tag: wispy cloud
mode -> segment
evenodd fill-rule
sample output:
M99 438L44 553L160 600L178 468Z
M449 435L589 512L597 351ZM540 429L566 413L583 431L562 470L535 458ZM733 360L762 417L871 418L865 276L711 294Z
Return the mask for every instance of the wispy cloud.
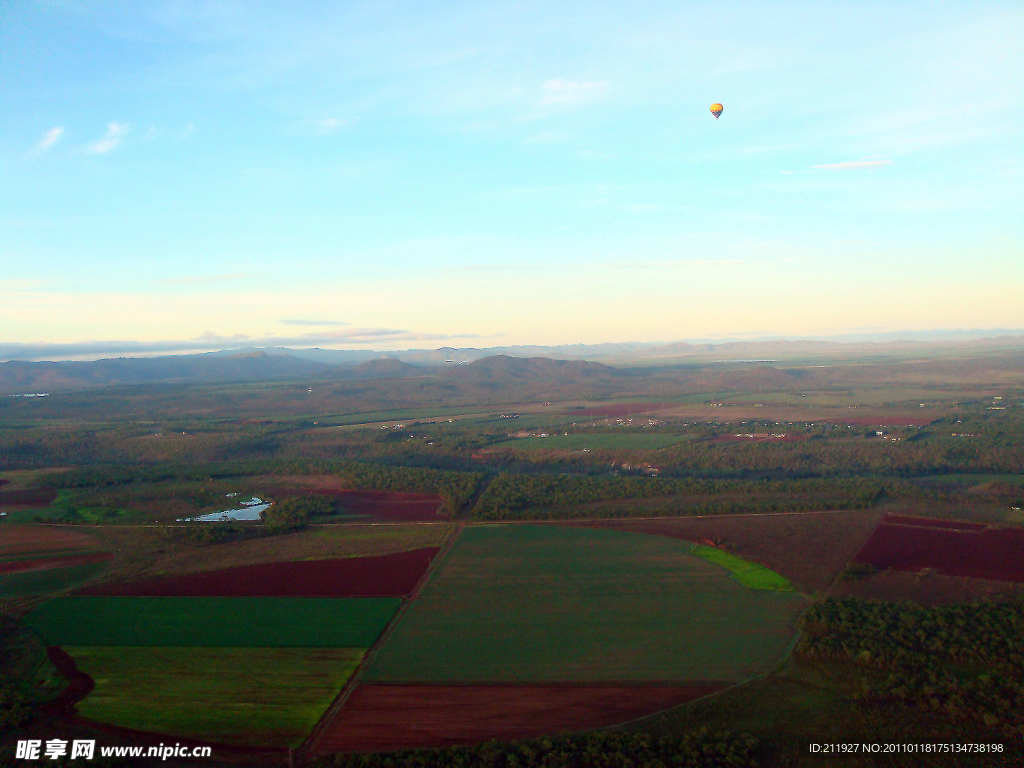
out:
M608 83L604 81L574 81L559 79L554 79L543 82L541 104L573 105L584 103L601 98L607 93Z
M164 285L186 285L210 283L223 282L235 280L247 277L248 273L230 273L228 274L202 275L163 279L157 282Z
M120 145L124 138L130 132L130 126L125 123L112 122L108 124L106 132L102 138L88 147L88 151L92 154L108 154Z
M605 267L611 268L650 269L672 267L728 266L729 265L738 265L744 263L742 260L681 260L679 261L671 261L640 263L641 262L612 262L604 264Z
M209 331L191 339L142 341L128 340L92 340L64 343L0 343L0 360L33 360L94 359L106 356L143 356L162 354L213 351L243 347L249 348L272 347L296 347L383 344L396 342L437 341L471 338L484 338L477 334L442 334L383 328L353 328L344 330L289 336L271 336L255 337L244 334L225 335Z
M299 319L284 319L279 321L284 325L303 326L346 326L351 324L343 321L329 320Z
M65 132L65 127L54 127L47 131L43 135L35 146L33 152L39 154L46 152L62 137Z
M454 273L516 271L535 269L536 267L531 265L497 264L485 265L463 265L430 269L425 271L429 273Z
M338 118L330 117L332 118L312 119L305 121L307 125L311 126L315 132L321 135L326 135L334 133L343 128L353 125L357 121L353 118Z
M890 165L894 162L891 160L865 159L866 160L849 161L830 164L824 164L809 166L812 168L832 170L840 170L875 167Z

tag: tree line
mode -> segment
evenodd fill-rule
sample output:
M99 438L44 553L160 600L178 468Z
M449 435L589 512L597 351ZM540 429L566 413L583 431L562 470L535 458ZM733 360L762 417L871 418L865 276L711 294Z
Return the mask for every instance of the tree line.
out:
M914 496L920 492L914 485L898 486L885 480L858 478L779 480L635 477L501 473L491 483L474 509L474 518L484 520L529 519L563 519L577 517L705 514L711 512L754 512L803 511L826 508L862 508L870 506L883 497ZM640 499L657 501L647 505L623 503Z
M908 602L899 604L849 599L829 599L813 606L802 620L803 636L796 652L806 657L844 663L862 671L861 692L869 700L895 701L965 720L975 720L1019 734L1024 726L1024 601L964 604L925 608Z

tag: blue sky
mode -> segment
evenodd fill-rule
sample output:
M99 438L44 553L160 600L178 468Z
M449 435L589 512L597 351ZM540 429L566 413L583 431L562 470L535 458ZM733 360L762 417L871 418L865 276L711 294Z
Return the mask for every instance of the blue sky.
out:
M206 349L255 344L378 349L808 335L945 328L1024 328L1024 142L1024 8L1018 3L390 3L74 2L14 2L0 5L0 267L0 357L91 355L113 350ZM719 121L708 110L716 100L726 107Z

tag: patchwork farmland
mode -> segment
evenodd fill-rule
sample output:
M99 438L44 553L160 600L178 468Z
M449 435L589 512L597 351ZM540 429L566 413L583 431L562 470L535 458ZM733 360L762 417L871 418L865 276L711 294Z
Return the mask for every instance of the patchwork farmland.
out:
M71 677L80 678L79 701L69 703L85 723L239 748L278 749L298 747L329 707L398 609L403 596L412 591L438 550L429 548L378 556L255 564L188 575L101 584L44 603L26 615L22 622L42 640Z
M67 732L108 742L210 744L225 763L329 768L492 763L508 753L526 767L565 753L584 766L588 750L625 747L634 764L700 764L665 748L666 740L687 740L706 765L796 766L813 739L849 737L864 741L951 738L1007 744L1022 731L1019 636L1024 580L1019 572L1024 499L1023 412L1016 394L989 395L1016 364L1006 358L962 391L949 377L974 370L974 360L932 370L934 389L864 384L882 369L859 361L828 368L736 366L693 367L682 386L668 369L601 374L609 386L626 387L617 400L578 389L560 398L538 387L527 403L474 363L450 370L474 388L447 417L413 421L405 404L340 405L347 383L189 389L191 416L161 412L179 394L119 390L116 398L79 393L7 404L9 415L32 407L35 420L0 434L0 458L23 469L0 471L0 704L5 724L31 713L35 720L12 726L15 739ZM204 524L187 521L256 496L272 504L262 520ZM429 376L405 382L359 382L361 393L410 386L416 399L437 382ZM512 747L488 740L538 738ZM375 423L356 423L378 406Z

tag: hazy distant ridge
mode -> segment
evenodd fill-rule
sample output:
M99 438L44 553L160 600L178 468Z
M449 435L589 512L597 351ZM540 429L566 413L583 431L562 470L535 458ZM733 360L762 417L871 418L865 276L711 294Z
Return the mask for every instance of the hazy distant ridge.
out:
M524 346L481 349L447 349L389 352L278 348L142 358L117 358L93 361L36 362L13 361L0 363L0 393L11 394L74 390L116 385L187 384L303 380L375 380L420 377L450 378L461 386L494 388L517 382L606 381L620 374L623 366L702 364L763 361L796 364L801 360L823 357L842 359L873 358L899 352L925 356L969 354L1004 350L1010 353L1024 352L1024 336L1005 336L956 342L895 341L846 343L820 340L737 341L715 344L705 343L568 345L552 347Z

